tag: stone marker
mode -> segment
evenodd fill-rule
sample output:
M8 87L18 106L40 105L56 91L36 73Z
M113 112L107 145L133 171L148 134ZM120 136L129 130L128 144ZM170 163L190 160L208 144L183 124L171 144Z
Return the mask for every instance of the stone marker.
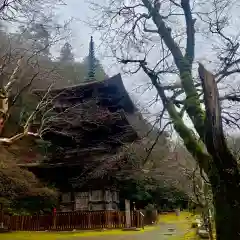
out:
M197 233L201 239L209 239L209 234L207 230L200 227L199 229L198 227Z

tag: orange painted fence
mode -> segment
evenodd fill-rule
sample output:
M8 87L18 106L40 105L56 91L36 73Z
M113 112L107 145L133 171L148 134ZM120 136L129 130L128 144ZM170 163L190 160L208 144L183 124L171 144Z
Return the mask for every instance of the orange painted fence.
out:
M125 212L117 211L81 211L77 212L58 213L51 215L22 216L4 216L4 226L13 231L35 231L54 230L61 231L77 229L88 230L92 229L113 228L122 228L126 227L125 216ZM143 217L140 211L132 211L131 214L131 227L135 227L139 228L143 227Z

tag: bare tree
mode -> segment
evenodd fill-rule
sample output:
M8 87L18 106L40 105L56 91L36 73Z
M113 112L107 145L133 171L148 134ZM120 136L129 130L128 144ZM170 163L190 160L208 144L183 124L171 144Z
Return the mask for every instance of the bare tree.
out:
M240 200L239 189L240 175L236 160L227 149L222 130L222 121L229 127L238 127L238 116L236 112L236 107L239 100L239 90L237 85L232 84L233 78L239 71L239 41L237 30L235 36L228 34L228 29L232 30L230 24L231 16L238 3L226 0L216 0L208 1L202 6L202 1L178 0L161 1L155 0L118 1L110 0L103 7L95 2L91 6L100 16L92 26L103 32L102 38L110 48L117 59L124 64L128 72L133 73L141 71L146 74L157 93L157 100L161 99L164 111L168 114L176 132L180 135L186 147L200 166L200 171L206 174L211 184L215 209L215 215L217 239L238 239L240 226L239 220L240 208ZM215 74L210 73L204 69L203 65L199 65L199 76L196 70L196 56L204 48L205 59L209 57L207 53L207 46L212 52L212 63L207 60ZM197 49L200 43L196 37L201 35L209 38L203 38L205 45ZM173 82L173 78L178 79ZM193 127L189 127L190 122ZM222 90L225 85L225 91Z
M24 199L26 199L30 196L40 201L44 199L45 203L50 206L50 202L54 202L57 196L56 191L46 187L31 173L17 166L17 162L21 152L18 140L31 137L31 135L34 139L39 136L34 132L30 132L30 125L40 110L41 111L49 101L48 94L52 85L48 86L48 90L42 99L38 102L32 103L33 106L31 110L26 113L24 108L20 107L19 111L20 115L27 114L21 122L18 117L16 105L18 100L24 96L27 97L29 89L34 81L43 75L35 65L35 71L30 72L28 71L32 68L27 64L26 57L14 58L16 64L14 68L10 67L13 63L8 61L14 56L7 55L9 56L1 56L1 65L0 70L1 80L0 91L1 89L0 104L0 150L1 154L0 167L0 185L1 191L0 198L0 202L4 204L4 208L12 207L14 201L19 202ZM11 75L5 74L6 69L12 69ZM12 120L17 123L15 127ZM26 140L25 142L25 150L27 147ZM47 75L45 71L45 76Z
M54 84L56 79L60 79L60 76L56 73L54 65L53 67L46 66L45 60L37 55L41 53L41 49L34 51L31 47L31 43L28 49L22 48L18 48L18 44L10 42L1 52L2 55L0 60L1 64L0 66L1 84L1 97L0 101L1 113L0 122L1 120L0 134L2 137L0 140L1 143L11 144L22 137L29 135L34 135L35 133L30 132L29 128L36 115L45 108L51 100L48 95ZM9 133L6 134L5 128L11 116L15 112L17 107L19 108L20 114L21 116L25 115L23 119L18 119L18 125L17 130L21 129L20 133L9 137ZM31 91L39 85L46 90L41 99L32 98ZM19 104L19 100L25 98L29 98L33 102L29 103L25 102L28 106L16 106ZM50 42L53 44L57 42L61 37L54 42ZM49 59L47 62L52 63ZM28 108L27 112L24 110Z
M52 13L55 8L56 7L60 5L65 5L64 1L60 0L54 2L47 0L28 0L24 1L20 0L1 0L0 3L0 20L6 21L10 22L10 21L22 23L29 22L29 20L32 20L38 18L42 18L47 17L49 20L50 14L52 18Z
M43 57L41 53L47 48L51 48L55 44L65 38L61 33L62 27L53 24L46 25L51 21L41 22L46 29L54 29L47 43L36 49L33 42L26 38L22 41L17 40L22 38L25 32L23 31L16 34L1 31L0 60L0 74L1 78L0 85L0 148L1 152L0 171L0 184L1 192L0 197L10 202L29 197L39 197L48 203L49 198L56 200L56 191L45 187L33 174L26 170L20 168L17 163L21 157L22 144L26 152L28 140L35 139L40 137L38 133L32 130L31 126L36 117L52 100L48 95L56 80L61 78L55 71L55 66L49 57ZM36 2L39 4L47 3L47 1L5 1L0 3L0 19L5 22L14 21L25 24L27 29L29 24L40 22L40 16L35 16L41 13L36 9L35 15L32 8ZM32 97L31 90L39 86L45 89L45 93L40 100ZM32 14L29 19L26 17L29 10ZM21 146L19 139L23 139ZM45 16L48 14L44 12Z
M21 98L28 95L31 90L40 86L46 90L45 94L39 102L32 102L33 105L28 113L24 113L20 108L20 114L25 116L24 122L19 123L19 127L21 124L21 132L13 136L3 137L1 142L10 144L19 139L29 134L34 134L29 132L29 126L37 114L49 103L48 94L56 79L61 78L55 70L56 66L51 62L49 50L58 42L64 40L68 37L67 24L61 25L54 22L54 18L52 11L57 4L65 4L61 1L53 2L46 0L21 1L17 0L10 1L5 0L0 2L0 18L2 22L8 23L12 21L16 22L20 27L18 32L10 33L6 32L1 35L1 40L0 57L1 93L1 124L0 135L6 135L4 129L13 111L17 112L15 108ZM39 43L41 36L45 39Z

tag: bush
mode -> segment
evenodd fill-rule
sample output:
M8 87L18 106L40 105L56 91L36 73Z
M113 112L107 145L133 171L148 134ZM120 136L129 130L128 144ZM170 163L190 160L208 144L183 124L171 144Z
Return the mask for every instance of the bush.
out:
M57 197L57 193L55 189L46 187L36 178L34 174L24 169L22 169L17 165L15 160L12 154L3 147L0 150L0 201L3 205L5 210L8 209L9 212L19 211L24 211L37 212L43 209L50 208L55 204Z

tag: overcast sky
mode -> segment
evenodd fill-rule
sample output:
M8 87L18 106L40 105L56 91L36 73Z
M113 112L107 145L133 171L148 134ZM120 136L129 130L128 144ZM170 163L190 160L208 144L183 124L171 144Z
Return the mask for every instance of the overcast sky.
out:
M150 112L154 115L158 112L160 108L159 104L148 107L148 103L154 98L152 97L156 95L155 91L148 91L143 94L142 93L146 86L139 90L138 87L144 83L148 84L148 79L142 74L137 74L133 76L124 75L121 69L121 64L116 64L115 60L107 58L106 56L103 56L101 45L100 37L99 33L94 32L86 23L90 17L94 16L94 13L89 9L89 5L86 0L66 0L67 5L62 7L57 13L59 19L66 20L72 17L71 27L72 31L71 43L73 47L76 60L77 59L81 59L85 57L88 53L88 51L90 36L93 35L96 48L96 54L102 63L106 72L111 76L120 72L122 76L124 84L127 90L130 94L136 101L140 102L142 107L147 107ZM104 0L98 0L98 3L104 2Z
M67 5L62 7L57 13L58 15L58 19L62 21L63 19L66 20L73 18L70 24L72 31L71 44L73 45L75 57L77 59L81 59L85 57L88 53L89 42L91 35L93 35L95 44L96 52L99 59L105 63L105 67L109 73L115 74L118 70L112 72L109 64L109 60L106 61L98 50L100 43L101 45L99 33L94 32L88 25L89 18L93 17L94 13L90 10L89 5L86 0L67 0L66 3ZM99 3L103 2L105 0L99 0Z
M71 21L72 37L72 43L74 48L74 52L77 58L81 58L85 57L88 52L88 45L92 32L91 28L87 26L87 24L83 21L87 21L89 16L90 18L92 14L90 10L89 9L89 5L84 0L78 1L80 0L67 0L66 3L67 5L60 8L62 9L57 12L59 20L67 20L71 18L73 18L72 23ZM94 37L94 41L98 44L98 39L95 35Z
M85 57L88 53L88 48L89 44L90 36L93 35L96 46L96 54L99 59L102 63L106 71L110 76L121 72L121 68L120 64L113 64L113 60L105 57L98 47L101 43L99 33L94 33L91 28L87 24L89 17L94 17L94 13L90 10L89 5L86 0L66 0L67 5L63 7L57 12L59 20L63 21L68 19L73 18L71 25L72 32L71 43L73 47L76 60L77 59L81 59ZM131 95L135 96L135 100L136 99L141 102L141 106L145 106L155 97L156 93L154 90L148 91L141 95L141 90L136 93L136 87L144 83L148 83L147 77L142 74L138 74L130 77L122 74L123 81L126 88ZM205 39L198 35L197 34L196 45L196 60L199 60L204 63L208 63L207 67L211 69L211 65L208 60L213 58L213 52L211 51L212 43L217 40L213 38ZM234 21L229 23L236 26L236 29L230 28L228 33L231 35L236 33L239 29L239 24L235 24L240 22L240 15L238 11L235 11L231 13L234 15L233 20ZM153 114L158 113L161 108L159 104L149 107L148 110ZM160 58L156 52L152 54L151 60ZM105 0L98 0L97 3L105 2Z

